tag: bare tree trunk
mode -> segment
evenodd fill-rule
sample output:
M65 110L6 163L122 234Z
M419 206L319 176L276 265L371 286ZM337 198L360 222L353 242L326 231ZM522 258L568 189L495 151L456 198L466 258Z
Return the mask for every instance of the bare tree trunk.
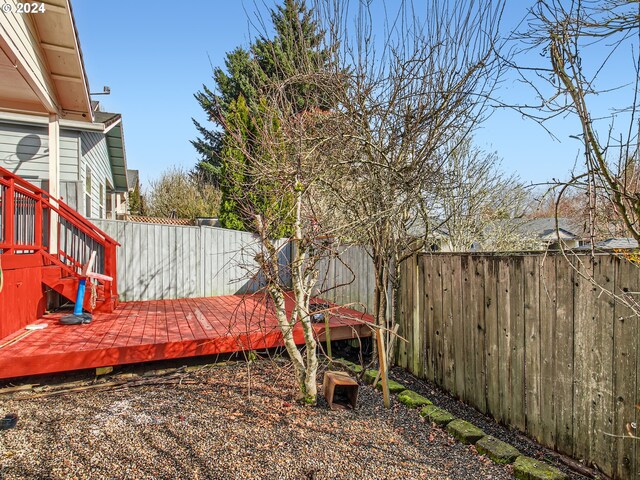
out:
M279 272L278 251L272 240L265 237L259 218L255 219L267 255L261 255L257 257L262 272L267 272L267 290L273 302L278 325L283 335L283 342L294 367L296 380L299 388L299 399L308 404L316 404L317 388L316 380L318 364L314 335L308 310L308 306L311 289L315 283L315 277L311 275L306 275L304 269L305 252L300 247L301 239L300 216L301 194L297 199L297 213L291 263L291 271L294 301L294 306L290 317L287 316L284 292L278 283L280 277ZM293 335L293 329L298 321L301 323L305 340L306 352L306 363L296 344Z
M306 390L306 371L303 358L293 338L293 330L294 324L290 324L286 312L284 294L282 290L274 285L270 285L268 289L269 294L274 304L275 313L278 325L283 335L283 339L285 347L294 367L296 380L301 393L301 397L304 397Z
M292 324L300 321L303 331L306 349L306 365L303 365L303 375L304 379L302 392L303 396L302 400L306 403L316 404L317 386L316 380L318 364L317 357L317 347L309 313L309 302L311 289L315 283L315 278L305 270L306 251L302 246L302 221L301 217L302 203L302 188L296 188L296 215L294 231L294 256L292 263L292 282L294 298L294 310L292 314Z
M375 281L374 290L374 318L376 326L381 327L385 326L386 320L384 313L386 309L386 305L384 271L384 263L383 256L377 253L375 246L372 255L374 266ZM377 358L377 343L373 341L373 358Z
M393 270L393 276L391 280L391 293L390 297L391 303L389 310L390 315L393 320L393 324L391 328L393 328L397 322L398 314L397 308L398 308L399 283L400 275L400 262L397 262L394 258L392 272ZM388 349L389 353L387 360L390 369L395 363L395 354L397 338L389 331Z

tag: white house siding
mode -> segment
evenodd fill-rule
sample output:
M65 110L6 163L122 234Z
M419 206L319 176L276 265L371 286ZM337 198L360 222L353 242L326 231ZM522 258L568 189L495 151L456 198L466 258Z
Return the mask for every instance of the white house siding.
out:
M18 13L16 0L9 0L11 7L0 15L0 28L5 39L14 53L16 53L26 69L32 77L38 88L42 91L50 98L55 98L53 93L55 89L50 78L45 74L49 70L46 66L46 61L42 52L38 47L39 43L38 35L32 19L31 15L22 14Z
M46 183L49 177L48 158L48 131L46 127L35 125L26 125L0 122L0 165L14 173L39 186L46 187ZM79 180L79 132L75 131L62 130L60 136L60 182L75 182Z
M106 214L106 190L105 185L113 186L113 178L109 160L105 135L98 132L81 132L80 137L83 166L80 170L80 178L82 185L83 197L86 193L86 167L88 166L91 170L92 179L91 198L91 211L88 213L84 207L86 204L86 199L82 199L80 211L86 216L90 218L105 218ZM100 188L104 189L102 204L103 206L102 215L100 215Z

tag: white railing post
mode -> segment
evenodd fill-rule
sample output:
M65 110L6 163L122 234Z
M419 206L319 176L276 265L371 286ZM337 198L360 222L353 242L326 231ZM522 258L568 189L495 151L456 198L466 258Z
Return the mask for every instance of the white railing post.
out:
M198 235L200 243L199 256L199 261L198 263L199 267L200 279L200 291L199 293L202 298L206 296L205 282L206 282L205 270L207 262L205 248L205 238L204 225L200 225L198 231Z
M54 207L58 206L57 200L60 192L60 133L59 118L57 114L49 114L48 135L49 163L49 192L51 203ZM49 237L49 252L55 255L58 251L58 216L56 212L50 210Z

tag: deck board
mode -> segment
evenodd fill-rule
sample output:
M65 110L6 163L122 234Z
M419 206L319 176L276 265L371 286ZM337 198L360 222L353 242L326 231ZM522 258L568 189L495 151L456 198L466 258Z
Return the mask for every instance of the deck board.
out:
M273 312L266 306L262 295L231 295L218 297L130 302L121 304L115 312L95 314L92 324L69 326L59 324L60 314L48 315L37 321L48 323L48 328L31 333L14 344L0 348L0 379L149 361L233 352L248 349L260 349L282 346L282 338ZM335 309L331 317L332 339L336 340L371 335L366 323L373 321L371 317L350 309ZM294 338L298 344L304 343L300 325L294 329ZM324 323L313 325L319 338L324 338ZM0 340L0 346L25 332L22 330ZM292 301L287 298L287 310L292 308Z

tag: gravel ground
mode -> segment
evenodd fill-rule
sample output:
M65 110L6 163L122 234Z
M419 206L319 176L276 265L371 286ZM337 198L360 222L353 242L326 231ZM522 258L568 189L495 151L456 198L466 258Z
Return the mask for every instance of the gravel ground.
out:
M293 402L295 392L286 362L257 360L251 367L251 376L243 363L214 367L183 375L191 384L137 387L119 391L87 392L27 400L0 400L0 413L15 412L19 415L18 427L0 433L0 478L80 478L85 479L112 478L311 479L345 478L372 479L512 479L511 466L498 466L476 453L474 448L457 443L441 429L430 427L417 413L397 403L389 410L383 408L381 394L364 385L360 390L359 407L356 411L329 411L322 402L316 407L299 406Z
M390 377L407 387L428 397L435 404L447 410L457 417L470 421L485 432L514 446L523 454L531 457L545 460L564 472L570 480L586 480L586 477L575 472L559 461L551 454L550 450L545 448L524 436L516 430L503 426L469 406L458 400L429 381L418 379L401 368L395 366L391 372Z

